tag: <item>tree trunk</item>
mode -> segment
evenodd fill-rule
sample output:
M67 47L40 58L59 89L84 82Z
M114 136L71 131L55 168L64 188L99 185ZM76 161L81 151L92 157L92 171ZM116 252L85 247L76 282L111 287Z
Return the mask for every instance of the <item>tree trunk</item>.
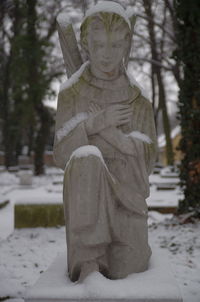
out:
M169 118L167 110L166 102L166 98L164 86L162 77L161 72L161 70L158 70L157 73L157 79L159 90L159 100L161 111L162 111L163 127L165 135L166 145L166 152L167 164L169 165L173 165L174 161L173 150L171 138L171 130Z
M34 159L35 175L40 175L45 173L44 168L44 159L45 147L50 133L50 129L52 121L52 119L49 113L47 107L46 109L42 103L40 107L39 105L38 108L37 112L40 119L40 126L35 142L34 152L35 156Z
M3 77L1 90L2 98L1 114L3 123L2 128L3 141L4 145L5 157L5 163L6 169L17 164L16 147L17 141L20 136L17 135L19 128L19 124L14 117L14 113L16 109L16 105L15 92L13 88L13 79L12 77L13 69L16 68L14 60L15 56L16 40L20 32L21 25L22 21L19 5L19 1L15 1L12 12L13 18L13 36L10 40L10 51L7 55L3 48L5 43L3 33L2 36L2 47L1 51L2 61L2 65L4 77ZM1 12L2 16L2 20L4 19L6 12L3 8ZM1 24L2 28L2 32L6 32L3 20Z
M174 160L173 157L173 149L170 135L171 131L171 130L168 113L166 103L166 98L164 84L161 71L161 67L157 66L154 66L154 71L156 75L159 93L159 108L160 108L162 112L163 122L163 127L165 135L166 143L166 153L167 163L168 165L172 165ZM151 42L151 51L152 59L156 61L159 61L159 57L158 52L156 46L156 39L155 35L154 22L153 23L154 18L151 5L152 5L152 1L147 0L143 0L143 1L145 12L148 17L148 27L149 35Z
M199 1L192 1L189 3L185 0L180 1L176 0L176 15L178 22L178 30L177 35L178 39L177 58L182 62L184 78L181 82L179 97L179 118L181 123L182 133L182 138L180 144L180 149L184 156L181 162L180 169L181 186L184 193L184 199L179 202L179 213L186 213L191 212L196 217L200 218L200 136L200 5Z

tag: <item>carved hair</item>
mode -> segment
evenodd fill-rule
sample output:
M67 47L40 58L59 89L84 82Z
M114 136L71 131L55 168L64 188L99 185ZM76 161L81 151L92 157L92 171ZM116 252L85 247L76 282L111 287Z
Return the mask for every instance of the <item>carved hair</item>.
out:
M87 17L82 24L80 30L81 28L81 34L80 36L81 44L84 50L87 51L87 38L89 30L89 25L94 21L99 21L103 24L106 31L108 32L118 30L123 26L127 29L127 34L126 32L125 39L127 39L131 44L131 31L128 25L123 18L119 15L115 13L101 12L94 15Z

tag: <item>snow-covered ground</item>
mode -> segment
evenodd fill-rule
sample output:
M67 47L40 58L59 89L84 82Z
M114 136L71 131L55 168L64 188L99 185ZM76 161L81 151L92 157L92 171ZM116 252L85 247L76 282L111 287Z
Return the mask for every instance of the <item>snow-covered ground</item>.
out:
M0 201L8 199L12 203L19 203L23 204L32 203L62 203L62 182L63 174L60 169L52 168L48 168L45 176L37 177L33 177L32 186L20 185L20 173L15 172L17 173L0 172ZM151 186L150 189L151 193L149 198L147 200L148 206L177 206L178 201L181 197L181 193L179 187L175 185L179 182L178 178L168 178L170 179L163 178L156 174L150 176L150 182ZM162 190L157 191L156 186L162 184L167 184L176 186L175 190L165 190L164 195Z
M25 290L29 286L35 283L42 272L45 271L57 255L63 251L65 247L65 231L63 227L61 228L42 228L15 230L13 234L6 239L0 242L0 251L1 255L0 262L0 297L15 297L22 298ZM163 219L163 215L155 215L151 214L151 224L149 227L149 232L150 242L158 249L164 249L168 252L175 277L180 288L185 302L200 302L200 223L180 225L173 221L166 221L158 223L158 220Z
M33 186L29 187L19 186L19 177L15 174L4 172L0 172L0 192L1 200L10 199L10 204L0 210L0 298L5 297L13 298L11 302L22 302L23 296L27 287L35 283L41 273L47 269L56 256L64 250L65 246L65 232L64 228L40 228L15 230L13 233L13 204L21 201L24 197L24 203L28 198L39 202L42 192L45 196L53 196L58 198L58 203L62 192L62 175L60 171L55 169L49 169L46 176L33 178ZM200 223L188 224L181 224L169 214L163 215L156 212L149 212L149 235L151 244L158 249L167 250L177 282L181 290L184 302L200 302ZM179 197L179 189L171 191L158 191L155 189L156 183L169 182L160 178L158 174L150 177L152 195L151 200L157 203L166 203L171 205L170 201L176 200L176 205ZM169 181L171 182L176 181L178 179Z

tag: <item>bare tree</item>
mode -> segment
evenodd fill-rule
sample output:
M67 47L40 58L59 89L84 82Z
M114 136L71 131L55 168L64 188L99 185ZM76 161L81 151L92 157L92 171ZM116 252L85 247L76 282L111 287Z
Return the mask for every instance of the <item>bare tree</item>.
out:
M173 164L173 152L171 139L170 135L171 131L170 120L168 112L168 107L167 105L169 100L168 91L169 88L166 81L168 75L175 80L178 86L180 82L180 64L172 58L173 52L176 46L176 21L174 17L174 8L170 0L162 1L148 0L133 1L129 0L129 5L135 8L138 19L139 26L136 28L134 36L134 48L131 57L131 61L135 64L132 66L141 66L142 72L144 71L144 67L147 62L149 64L148 71L149 79L152 95L152 103L154 108L155 118L158 125L158 119L161 111L162 115L162 121L166 142L166 146L167 164Z

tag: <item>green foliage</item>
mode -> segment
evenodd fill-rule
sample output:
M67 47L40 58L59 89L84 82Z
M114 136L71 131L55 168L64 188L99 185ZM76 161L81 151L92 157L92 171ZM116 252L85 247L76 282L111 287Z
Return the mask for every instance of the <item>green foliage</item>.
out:
M200 2L195 0L188 1L186 0L176 0L176 12L178 23L177 40L178 38L178 48L175 53L176 59L181 61L183 70L183 79L180 84L179 105L179 117L182 130L182 138L180 144L180 149L183 153L184 157L181 163L180 172L181 184L184 194L184 199L179 202L179 213L190 212L194 212L196 216L200 217Z

